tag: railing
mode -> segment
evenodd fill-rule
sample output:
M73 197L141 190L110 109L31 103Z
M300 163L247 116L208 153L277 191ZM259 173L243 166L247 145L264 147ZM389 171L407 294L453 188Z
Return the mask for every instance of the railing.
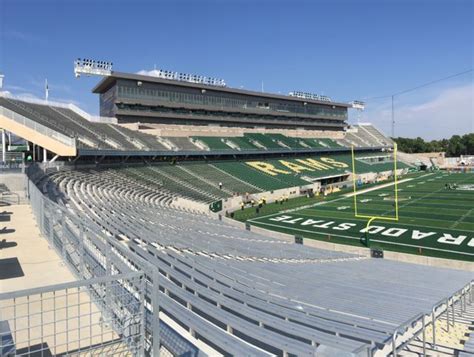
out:
M94 222L78 214L73 214L65 208L46 198L30 179L28 181L28 193L32 209L37 221L38 227L43 235L55 249L78 279L91 279L119 274L127 274L131 272L143 272L144 276L143 282L145 300L143 318L144 323L142 337L143 353L147 356L159 356L163 350L163 346L174 355L180 355L184 353L190 357L198 355L199 350L176 332L169 326L158 319L159 303L158 299L159 293L158 285L159 277L158 268L136 255L125 246L111 238L105 232L107 228L107 222L103 222L106 228L100 227ZM124 283L120 288L127 297L127 301L137 299L137 294L131 292L128 286ZM38 177L43 173L37 165L31 165L27 171L29 177ZM104 314L107 314L110 298L105 297L106 301ZM123 343L135 342L125 339ZM122 330L122 326L117 326L118 331ZM135 344L130 348L136 350Z
M23 116L4 107L0 106L0 114L18 123L34 130L37 132L49 137L60 142L65 145L75 148L76 144L75 139L67 136L45 126Z
M19 161L8 161L4 162L0 161L0 173L21 173L25 172L25 165L23 162Z
M471 305L474 301L474 280L465 286L457 291L452 295L439 301L439 302L433 305L431 312L427 313L421 313L398 326L394 331L393 335L387 339L384 349L372 348L372 356L389 356L396 357L400 351L416 338L421 335L421 339L423 354L421 355L425 356L428 343L432 349L436 349L436 323L445 313L446 327L448 333L451 325L454 328L456 320L455 313L455 304L459 303L461 312L466 311L466 305L468 300ZM431 342L427 342L427 327L431 326Z
M140 272L132 272L125 274L113 275L0 294L0 315L3 322L2 340L0 338L0 356L39 356L64 355L110 355L117 354L141 356L144 354L143 332L144 328L144 274Z
M114 117L109 117L93 116L73 104L53 101L48 101L40 99L32 98L24 98L16 96L10 94L0 93L0 97L4 97L22 101L35 104L45 105L49 106L62 108L69 109L75 112L89 121L94 122L117 124L117 119Z

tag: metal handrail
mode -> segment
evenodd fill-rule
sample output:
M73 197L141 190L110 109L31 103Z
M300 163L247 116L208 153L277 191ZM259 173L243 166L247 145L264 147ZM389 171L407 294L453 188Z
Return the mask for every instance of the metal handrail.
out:
M0 300L11 299L15 299L23 297L30 295L43 294L59 290L63 290L75 288L80 287L87 285L93 285L112 281L121 280L127 280L141 277L145 274L141 271L136 271L127 273L107 276L97 277L85 280L80 280L64 283L20 290L4 293L0 293Z
M442 314L449 309L450 301L452 305L459 301L464 294L473 289L474 279L459 290L456 291L451 295L440 300L432 306L431 312L425 313L420 313L399 325L398 327L394 329L393 335L387 338L384 342L385 345L395 342L397 336L406 333L409 328L414 326L422 321L422 328L418 331L407 341L397 346L393 346L395 352L407 345L412 340L426 329L425 319L431 317L435 320L431 322L433 325ZM371 352L373 354L379 349L374 345ZM437 310L444 305L446 305L446 307L437 313Z
M65 145L76 148L76 142L75 138L69 137L43 125L36 122L30 119L7 108L0 106L0 114L20 124L28 127L42 134L60 142Z

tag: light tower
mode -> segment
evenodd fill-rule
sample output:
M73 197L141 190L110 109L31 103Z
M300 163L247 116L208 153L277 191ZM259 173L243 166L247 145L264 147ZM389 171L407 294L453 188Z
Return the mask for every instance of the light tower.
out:
M87 76L97 75L98 76L110 76L112 73L112 68L113 64L112 62L91 60L92 59L82 59L80 58L74 61L74 73L76 78L80 77L82 73Z
M361 115L365 108L365 102L356 100L353 101L349 103L352 105L352 108L357 110L357 124L361 123L360 122Z
M4 74L2 73L0 73L0 91L3 87Z

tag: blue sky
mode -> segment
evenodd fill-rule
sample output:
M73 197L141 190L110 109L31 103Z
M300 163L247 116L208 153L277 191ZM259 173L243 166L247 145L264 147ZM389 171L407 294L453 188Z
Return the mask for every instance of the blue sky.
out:
M45 77L50 85L50 99L74 102L89 112L98 113L98 97L90 93L98 78L74 78L72 62L76 57L84 57L112 61L117 71L132 72L159 68L224 78L229 86L260 90L263 80L265 92L286 93L294 89L326 94L335 100L346 101L383 96L468 69L473 67L474 2L470 0L310 1L259 1L255 0L229 1L176 1L0 0L0 71L5 74L5 90L17 95L42 97ZM473 72L402 96L396 99L397 134L411 137L419 135L429 139L474 131ZM367 109L361 119L375 124L386 132L390 132L389 99L367 100Z

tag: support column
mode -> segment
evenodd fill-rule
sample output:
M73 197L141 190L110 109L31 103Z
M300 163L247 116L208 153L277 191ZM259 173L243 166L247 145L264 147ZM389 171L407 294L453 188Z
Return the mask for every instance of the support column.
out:
M159 310L160 312L159 299L160 294L159 285L159 273L158 268L154 267L153 271L151 272L152 276L153 282L152 288L153 294L151 298L151 302L153 311L152 325L153 343L153 351L152 356L160 356L160 346L161 338L159 328L160 330L159 323L160 323L159 318Z
M423 313L422 320L422 346L423 356L426 356L426 329L425 320L425 316Z
M2 162L6 163L6 138L5 129L2 129Z
M449 332L449 319L450 321L449 314L449 300L447 297L446 302L446 321L447 325L446 326L447 332Z
M47 151L44 147L43 150L43 161L45 164L48 160L47 159Z

